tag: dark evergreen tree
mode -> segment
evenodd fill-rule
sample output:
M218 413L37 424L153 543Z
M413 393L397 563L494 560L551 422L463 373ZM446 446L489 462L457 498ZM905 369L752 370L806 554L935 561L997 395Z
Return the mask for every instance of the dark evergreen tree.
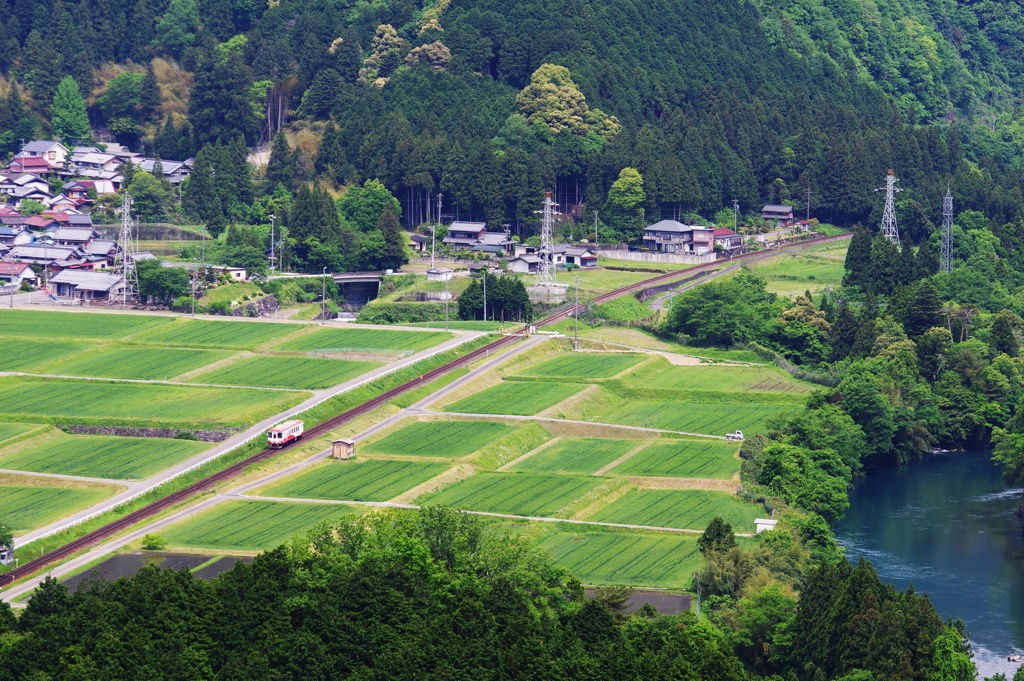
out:
M258 134L259 119L251 104L250 93L253 79L237 51L230 51L225 54L212 49L199 61L189 101L189 119L192 126L194 139L197 146L212 142L229 143L242 134L247 141L254 142Z
M870 278L868 284L871 291L877 294L889 294L894 290L898 282L899 270L899 253L894 245L883 236L879 235L873 239L871 246L869 274Z
M150 120L162 105L162 95L153 69L152 64L148 64L143 78L141 83L139 92L140 98L140 107L139 111L141 119L144 121Z
M290 190L295 185L295 160L286 138L284 130L278 132L274 138L267 168L264 187L266 191L273 191L279 184Z
M1020 344L1019 334L1024 327L1024 320L1012 311L1004 310L996 314L992 319L990 343L994 352L1003 353L1011 357L1019 356Z
M196 156L192 170L183 191L182 206L186 214L192 218L201 221L208 221L216 215L223 213L214 179L215 160L218 155L215 146L208 144L203 147Z
M186 159L179 156L180 141L178 132L174 125L173 117L168 117L164 125L154 139L154 152L162 158L181 161Z
M930 278L919 281L914 287L912 295L907 308L904 327L907 333L911 338L916 338L931 328L940 325L942 318L941 314L942 304L937 291Z
M735 536L732 530L731 524L724 522L721 517L715 516L706 529L697 540L697 545L702 554L706 554L710 552L726 550L730 549L736 546Z
M201 22L204 29L209 32L221 42L229 40L236 33L233 21L231 0L199 0Z
M400 228L399 220L392 203L387 203L376 228L382 233L385 243L384 257L382 264L384 268L397 270L403 265L408 262L408 258L404 236Z
M842 283L847 286L859 286L864 288L868 287L871 279L871 268L872 236L868 229L859 225L855 230L850 242L844 263L845 274Z

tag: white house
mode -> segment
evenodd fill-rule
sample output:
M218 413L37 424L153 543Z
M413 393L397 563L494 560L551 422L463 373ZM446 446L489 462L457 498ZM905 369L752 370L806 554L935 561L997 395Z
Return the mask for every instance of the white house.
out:
M37 276L31 267L24 263L16 263L0 262L0 283L7 284L12 284L17 287L21 286L23 282L27 281L33 285L37 283Z

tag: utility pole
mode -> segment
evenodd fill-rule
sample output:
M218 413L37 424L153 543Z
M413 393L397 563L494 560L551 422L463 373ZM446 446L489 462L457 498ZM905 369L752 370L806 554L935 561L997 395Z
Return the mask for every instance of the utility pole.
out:
M120 260L118 270L123 279L123 286L121 298L122 305L126 307L131 301L137 300L139 295L137 274L135 268L135 252L131 210L132 204L132 198L125 190L122 194L121 225L118 238L119 254Z
M809 184L806 193L807 197L806 204L806 219L809 223L810 217L811 188Z
M595 238L594 242L596 247L598 243L598 210L593 211L594 218Z
M943 223L941 249L941 272L951 272L952 250L953 199L949 183L947 183L947 192L943 200Z
M483 321L487 322L487 314L486 285L487 269L486 264L483 269Z
M193 264L192 273L191 271L192 276L191 287L192 288L191 315L193 318L195 315L196 285L198 273L196 269Z
M325 265L322 272L322 303L321 326L325 325L326 315L326 271L327 267Z
M894 205L894 198L895 194L903 190L895 185L897 181L891 169L887 172L886 183L886 187L877 189L874 191L886 191L886 196L885 205L881 225L881 231L884 237L900 249L900 241Z
M733 201L734 223L734 227L733 232L735 233L737 229L738 225L738 221L739 205L738 201L735 198Z
M536 281L536 286L548 286L555 283L555 269L553 261L553 209L557 204L552 201L550 192L546 192L543 205L541 231L541 245L538 253L541 259Z
M579 304L579 285L580 279L579 275L575 275L575 302L574 315L575 321L574 344L574 350L578 351L578 338Z
M270 240L271 250L271 276L274 276L275 266L275 233L274 229L275 225L275 216L272 212L269 216L271 224L271 236Z
M449 296L450 298L449 289L448 279L446 276L445 281L445 331L447 332L449 329Z

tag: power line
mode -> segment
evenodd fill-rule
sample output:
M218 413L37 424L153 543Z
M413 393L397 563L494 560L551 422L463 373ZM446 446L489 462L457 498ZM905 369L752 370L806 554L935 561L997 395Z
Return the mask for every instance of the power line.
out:
M941 272L950 272L952 259L952 234L953 212L953 199L950 188L949 183L947 183L947 191L943 201L943 225L941 251Z
M886 187L874 190L879 191L885 190L886 194L885 206L881 223L881 231L884 237L899 248L900 242L897 222L894 205L894 194L903 190L896 187L897 177L896 179L891 168L886 175Z

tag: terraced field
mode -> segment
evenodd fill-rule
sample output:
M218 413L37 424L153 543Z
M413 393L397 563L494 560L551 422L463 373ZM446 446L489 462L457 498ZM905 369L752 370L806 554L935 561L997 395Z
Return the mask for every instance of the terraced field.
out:
M301 535L321 522L332 520L353 512L352 508L343 505L246 501L234 501L220 504L210 510L183 523L169 528L163 535L171 546L183 548L214 549L245 551L265 551L275 548L293 537Z
M73 435L60 434L55 437L33 438L12 448L14 452L9 454L0 448L0 468L25 471L127 480L144 478L201 452L210 447L209 443L176 439ZM46 440L37 445L33 444L36 439Z
M570 570L583 582L589 584L615 584L689 590L692 580L692 574L701 568L703 561L694 536L643 535L622 533L557 533L542 540L537 546L550 555L556 563Z
M512 467L512 470L537 473L582 474L591 474L642 444L639 440L621 440L585 438L582 439L563 439L547 447Z
M760 506L744 501L726 493L698 490L633 490L586 519L595 521L647 526L698 530L703 531L715 516L720 516L732 525L734 531L752 533L755 529L753 521L763 510Z
M505 381L500 384L465 398L445 407L443 411L452 412L488 414L534 415L570 397L587 386L580 384L575 384L540 382L523 382Z
M0 412L7 421L47 421L57 418L71 418L107 423L207 423L221 425L239 425L253 422L284 410L307 397L308 393L148 384L8 377L0 379Z
M171 348L113 347L94 353L89 353L60 363L46 373L74 376L152 380L167 380L229 356L230 352Z
M279 344L273 349L279 351L308 352L331 352L335 353L367 351L383 353L397 353L414 352L431 347L451 338L451 334L431 331L405 331L382 329L350 328L346 329L322 329Z
M728 479L739 470L740 463L735 457L736 445L712 441L679 440L660 442L650 445L610 471L611 475L697 478Z
M0 353L0 371L23 372L31 372L42 366L48 365L61 359L79 354L89 348L88 344L63 341L51 341L45 340L24 340L5 342Z
M439 492L417 500L416 502L472 510L534 516L550 516L603 482L601 478L529 474L525 473L509 474L483 472L446 488Z
M90 313L0 309L0 336L11 337L38 338L101 339L121 339L144 330L169 324L175 321L169 317L127 314Z
M46 524L102 500L113 493L114 487L107 490L96 488L67 488L44 486L31 486L7 484L0 484L0 518L15 532L24 532Z
M813 389L812 385L797 381L783 371L770 367L718 366L714 365L692 366L675 366L661 360L628 376L628 382L640 388L688 391L741 392L806 393Z
M750 433L763 430L766 419L777 413L793 413L801 409L800 405L786 404L771 405L751 404L728 404L709 402L675 402L623 400L620 406L605 414L591 420L603 422L693 433L723 435L738 429Z
M335 386L381 365L380 363L314 358L279 356L270 357L263 356L243 359L220 368L193 376L189 382L200 383L318 390Z
M513 427L501 423L473 420L475 421L433 421L413 423L361 448L363 452L369 454L380 454L458 458L471 454L496 439L512 431Z
M356 462L329 461L295 478L259 491L261 496L310 499L368 501L386 501L442 473L448 468L447 464L410 461L384 460L367 460Z
M0 423L0 443L19 436L23 434L32 431L40 426L33 424Z
M529 376L559 378L590 379L610 378L638 364L646 359L645 355L630 354L571 353L542 363L523 371L523 375Z
M307 325L264 322L218 321L187 319L175 319L171 325L164 326L152 332L141 335L135 339L141 342L174 345L184 347L212 347L250 350L275 340L279 340L307 328Z

